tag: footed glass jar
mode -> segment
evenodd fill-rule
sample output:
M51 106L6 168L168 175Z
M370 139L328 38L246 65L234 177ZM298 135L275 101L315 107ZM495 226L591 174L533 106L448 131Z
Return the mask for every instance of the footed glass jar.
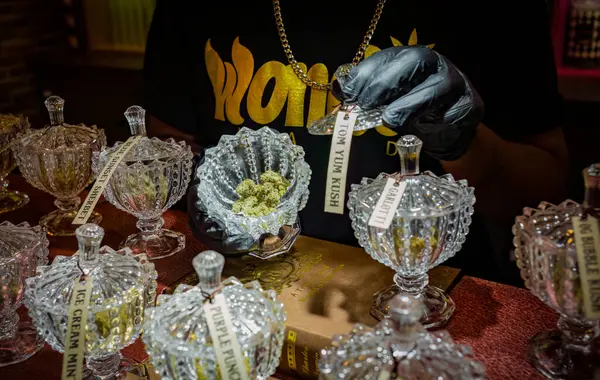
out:
M382 172L376 179L364 178L359 185L352 184L348 204L353 228L359 243L372 258L395 270L394 285L375 294L374 303L371 311L372 315L379 319L387 318L389 310L388 301L399 293L409 294L421 298L425 307L422 323L427 328L440 326L450 318L455 309L454 302L441 289L428 285L428 270L438 265L459 251L466 239L474 210L473 206L475 202L474 189L468 186L466 180L457 181L449 174L439 177L430 172L419 173L419 155L423 143L415 136L407 135L398 140L397 145L401 162L401 172L389 175ZM373 227L368 224L389 177L395 178L398 185L405 183L406 187L388 229Z
M517 217L513 229L516 260L527 288L543 302L560 314L557 330L540 332L529 341L526 358L543 374L550 379L582 378L592 378L600 356L594 348L593 342L600 336L600 321L586 317L582 290L581 263L578 259L573 222L573 217L600 217L600 170L596 164L587 170L585 203L582 205L570 200L565 201L558 205L542 202L536 209L525 208L522 215Z
M41 218L40 224L50 235L61 236L73 236L76 226L71 223L77 214L81 201L78 195L94 178L92 171L92 155L106 145L106 138L103 130L95 126L87 127L83 124L77 125L71 125L64 123L64 100L57 96L51 96L44 102L50 114L51 125L39 130L31 130L20 138L13 146L13 151L21 173L30 184L56 197L55 205L59 209ZM102 215L94 211L88 221L95 223L100 223Z
M389 301L390 317L371 328L358 323L348 335L334 336L330 348L322 350L319 365L321 380L343 379L348 380L379 380L383 379L398 380L412 379L425 380L485 380L485 366L473 359L471 347L455 344L447 331L427 332L419 322L422 318L423 306L418 298L407 295L397 295Z
M292 246L300 231L298 214L306 205L308 198L311 169L304 159L305 154L303 148L292 143L287 133L279 133L267 126L255 131L244 127L235 135L223 135L217 146L206 150L204 161L199 167L196 174L199 183L197 187L197 208L208 216L225 235L222 240L235 241L247 248L246 252L257 257L265 259L287 252ZM276 202L269 204L270 209L263 214L250 214L235 208L244 194L241 190L244 185L249 185L253 190L266 182L262 180L268 177L287 183L280 188ZM245 200L256 200L256 210L266 205L261 202L262 194L258 191Z
M315 135L332 135L336 121L337 113L341 111L358 114L354 128L355 132L382 126L382 115L385 107L379 107L369 110L363 109L355 103L348 103L342 102L339 106L334 109L333 112L320 119L313 122L308 126L308 133ZM335 76L339 82L344 82L352 68L355 67L351 64L345 64L336 69Z
M17 116L10 114L0 114L0 213L11 211L24 206L29 202L29 198L27 194L17 191L9 190L7 176L16 168L16 162L11 147L13 143L17 140L19 136L29 130L30 125L27 118L23 116Z
M35 328L30 321L20 320L17 310L21 305L25 286L25 282L28 277L35 275L38 265L46 265L48 258L48 241L45 232L38 226L32 227L26 223L15 225L4 221L0 226L0 367L20 362L27 359L43 347L44 341L38 336Z
M104 232L102 228L94 224L85 224L76 229L79 250L72 256L57 256L50 266L39 267L40 274L27 280L25 303L41 337L57 351L63 352L66 339L69 306L76 280L84 276L93 280L87 321L85 328L85 339L84 344L87 369L94 375L104 379L112 379L130 368L130 364L121 357L120 350L134 342L141 332L144 310L154 303L157 275L153 264L142 255L134 256L129 249L115 251L108 247L100 247Z
M220 279L225 260L222 255L214 251L205 251L194 258L193 263L199 279L198 285L192 286L183 284L178 286L173 295L159 295L156 307L147 310L143 339L154 367L163 380L180 380L220 379L221 375L203 306L219 293L223 295L232 318L231 322L243 354L250 379L264 380L275 373L282 350L286 317L282 303L276 300L276 292L262 290L258 282L254 281L243 285L236 277L231 277L221 283Z
M138 106L131 106L125 112L132 134L143 136L125 156L114 172L104 192L106 199L116 207L138 218L137 226L141 232L129 236L120 247L128 247L136 254L144 253L150 260L162 258L175 254L185 248L185 236L181 233L165 229L162 214L180 199L186 192L190 179L193 155L190 147L183 142L176 142L172 139L163 140L146 137L145 110ZM104 149L99 155L93 169L99 173L122 143L118 142L113 147Z

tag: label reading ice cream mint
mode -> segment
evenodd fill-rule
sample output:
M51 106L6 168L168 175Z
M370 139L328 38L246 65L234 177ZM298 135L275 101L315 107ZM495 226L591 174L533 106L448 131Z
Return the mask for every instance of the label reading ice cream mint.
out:
M385 229L389 228L402 197L406 187L406 182L398 182L397 178L389 177L385 186L369 220L368 225L373 227Z
M233 327L231 316L223 294L219 292L212 300L212 302L207 301L204 305L204 310L218 365L220 370L221 378L225 380L248 380L250 379L247 371L243 354Z
M88 316L88 311L92 290L92 278L90 277L83 281L76 277L70 301L66 337L64 347L64 351L61 380L81 380L85 350L85 332Z
M583 299L585 316L589 319L600 320L600 234L598 220L590 215L586 218L574 217L572 219L576 248L579 274Z
M351 144L354 128L356 122L357 114L355 113L340 111L337 115L336 121L333 132L329 158L326 186L325 201L324 211L328 213L343 214L344 212L346 182Z
M85 224L93 212L94 208L108 183L112 175L124 157L139 140L143 136L139 135L131 137L112 153L108 161L98 176L93 186L78 212L72 223L73 224Z

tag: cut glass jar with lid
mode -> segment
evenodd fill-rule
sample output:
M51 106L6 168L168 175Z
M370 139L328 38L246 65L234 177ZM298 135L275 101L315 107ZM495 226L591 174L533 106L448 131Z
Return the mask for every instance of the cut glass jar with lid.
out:
M557 205L542 201L537 208L523 208L523 214L515 218L513 229L516 262L526 287L543 302L559 314L557 329L538 333L529 340L526 352L527 360L548 379L586 379L596 378L600 354L594 345L600 336L600 314L590 315L585 304L586 292L585 285L587 281L592 300L597 298L592 295L599 292L594 284L598 283L597 272L600 266L594 242L589 235L585 236L587 243L584 247L585 261L579 259L577 241L582 238L575 226L574 218L579 217L582 224L589 218L599 219L600 215L600 164L594 164L584 170L585 195L583 205L568 199Z
M308 127L308 133L315 135L332 135L335 126L337 114L340 111L357 114L357 118L354 127L354 132L362 131L381 126L383 125L382 116L385 107L381 106L373 109L363 109L356 103L346 102L342 101L339 106L335 108L332 112L324 117L313 122ZM337 69L334 75L338 82L343 83L346 81L350 72L354 66L353 64L344 64ZM334 85L339 85L338 83L334 82Z
M21 115L4 114L0 114L0 213L11 211L24 206L29 202L29 198L27 194L17 191L8 189L9 184L7 177L15 168L17 164L12 151L11 147L21 134L23 134L30 129L30 125L27 118Z
M402 293L413 295L422 299L425 307L422 323L428 328L442 325L450 318L455 308L453 301L441 289L428 285L428 270L440 264L460 250L468 233L475 202L474 189L468 186L466 179L457 181L449 174L438 176L428 171L419 173L419 157L422 143L415 135L405 135L398 140L397 145L401 163L401 171L393 174L382 173L375 179L363 178L360 184L352 184L348 204L353 228L359 243L372 258L395 270L394 285L375 294L371 314L380 320L388 315L389 307L387 303L395 294ZM387 229L370 226L369 221L390 176L398 185L402 184L406 186L392 219L391 223Z
M167 257L180 251L185 248L185 236L181 233L162 228L164 224L162 214L186 194L191 175L193 154L190 147L183 142L177 142L171 138L164 140L146 137L145 110L138 106L131 106L126 110L125 115L129 123L132 135L142 137L124 157L117 167L104 191L105 198L116 207L138 218L137 226L140 232L129 236L120 247L129 247L135 254L144 253L151 260ZM99 173L123 143L117 142L114 146L103 150L95 160L94 170Z
M343 380L410 380L414 379L425 380L485 380L485 366L473 359L471 347L454 343L452 337L445 331L428 332L419 322L422 316L423 308L420 299L407 295L396 295L389 303L390 316L372 328L358 323L348 335L335 336L329 348L322 350L319 365L321 380Z
M44 102L50 115L50 125L41 129L31 130L16 141L12 148L21 173L30 184L39 189L53 195L56 199L55 204L58 209L42 217L39 224L51 235L62 236L72 236L77 226L72 224L73 220L77 214L80 203L79 193L94 180L92 169L92 157L94 152L99 152L106 143L106 137L103 130L95 126L89 127L82 124L72 125L65 123L63 114L64 100L57 96L51 96ZM100 223L101 215L94 211L88 220L94 223Z
M87 322L85 326L85 339L84 346L87 370L101 378L112 378L121 372L129 369L129 364L121 357L120 350L134 342L141 332L144 310L154 303L156 288L156 272L153 264L142 255L134 256L129 249L115 251L106 246L100 248L104 233L102 228L94 224L85 224L77 228L78 251L72 256L57 256L50 265L39 268L40 274L27 280L25 303L41 337L55 350L63 352L68 333L67 326L69 307L76 280L92 280L92 287Z
M29 320L20 320L17 311L22 302L26 279L35 275L38 265L45 265L48 260L48 247L49 243L45 232L38 226L32 227L26 223L15 225L9 222L2 222L0 226L0 367L20 362L27 359L43 347L44 341L39 337L35 328Z
M282 303L276 299L276 293L272 290L263 290L257 281L242 284L236 277L230 277L221 283L221 275L225 261L224 256L214 251L205 251L196 256L192 262L200 282L195 286L182 284L178 286L173 295L159 295L156 308L147 309L143 338L154 368L163 380L174 379L196 380L201 379L217 379L221 377L207 321L204 305L219 293L223 295L231 316L231 322L241 349L250 379L264 380L275 373L282 350L286 317Z

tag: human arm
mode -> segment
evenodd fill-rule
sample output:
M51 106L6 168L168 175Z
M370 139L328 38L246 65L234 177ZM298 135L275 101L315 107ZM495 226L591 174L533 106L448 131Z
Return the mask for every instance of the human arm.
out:
M555 70L548 30L544 25L545 12L541 1L519 5L519 12L512 14L510 4L497 4L485 14L495 13L499 22L482 14L483 24L469 25L470 31L478 31L481 39L472 41L478 47L466 46L455 56L461 60L461 66L470 64L470 72L478 75L478 93L463 73L445 57L433 50L421 46L391 48L375 54L355 68L346 82L341 84L343 99L356 102L364 108L386 105L383 117L384 124L395 129L401 134L414 133L424 141L424 151L441 162L446 171L458 178L466 178L476 189L477 211L489 218L505 220L516 216L523 206L536 206L541 200L560 201L564 196L567 161L566 145L560 127L561 102L557 91ZM486 104L484 117L482 99Z

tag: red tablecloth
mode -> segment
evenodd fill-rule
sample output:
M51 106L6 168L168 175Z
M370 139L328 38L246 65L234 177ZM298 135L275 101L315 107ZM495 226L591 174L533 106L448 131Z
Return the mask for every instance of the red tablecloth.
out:
M554 328L558 316L526 290L465 276L452 291L451 295L456 304L456 311L447 328L457 342L471 346L477 359L486 364L488 379L526 379L543 378L525 360L524 353L528 339L540 331ZM186 250L175 255L155 262L161 286L170 285L192 271L191 260L195 255L203 250L203 246L192 237L185 214L177 211L169 211L164 215L165 227L183 232L187 235ZM46 347L27 361L0 369L0 379L41 379L48 380L59 379L62 356ZM48 195L29 186L19 177L14 177L11 187L23 190L31 196L32 202L22 209L0 215L0 221L8 220L14 223L26 221L37 225L40 216L53 210L54 206ZM101 201L97 208L104 218L101 224L106 233L104 243L114 248L130 234L136 232L135 218L119 211L111 205ZM76 239L72 237L50 237L51 256L72 254L76 249ZM146 360L147 355L140 340L123 351L125 356L138 361Z

